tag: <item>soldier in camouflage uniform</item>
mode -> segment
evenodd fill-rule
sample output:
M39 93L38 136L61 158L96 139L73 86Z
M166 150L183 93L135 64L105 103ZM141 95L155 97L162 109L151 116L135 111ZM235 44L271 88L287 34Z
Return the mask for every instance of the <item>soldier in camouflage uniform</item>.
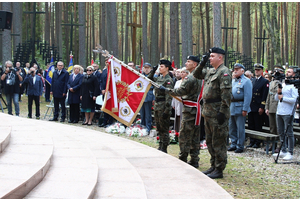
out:
M203 100L203 108L202 115L204 116L205 124L206 141L211 158L210 160L211 166L208 170L203 172L211 178L223 178L223 170L225 169L227 162L227 150L226 146L229 129L230 108L232 89L232 80L230 70L224 66L224 59L225 51L218 47L213 47L210 51L210 56L207 54L203 56L199 67L196 68L194 72L194 76L199 79L204 79ZM208 59L209 57L210 63L214 68L210 69L203 69Z
M197 108L197 103L199 106L200 97L198 100L202 86L202 81L195 78L192 74L195 69L200 61L199 57L193 56L188 56L185 64L186 68L190 73L182 82L179 88L170 90L165 88L161 85L160 89L165 90L169 94L173 96L181 96L183 105L182 115L182 119L179 138L179 146L180 148L179 159L187 163L188 154L190 153L191 159L188 163L198 169L200 142L200 118L201 116L200 107ZM197 122L196 117L198 113Z
M167 148L170 142L169 133L170 118L171 114L172 106L171 108L172 97L166 94L158 88L154 89L155 96L154 113L154 117L159 138L160 138L158 151L159 150L160 150L166 153L167 153ZM171 62L168 60L160 60L160 65L159 70L160 74L158 77L154 77L154 74L158 67L159 66L155 66L148 76L148 78L156 82L157 84L162 85L167 88L172 89L174 88L174 83L168 71L172 69L171 65Z

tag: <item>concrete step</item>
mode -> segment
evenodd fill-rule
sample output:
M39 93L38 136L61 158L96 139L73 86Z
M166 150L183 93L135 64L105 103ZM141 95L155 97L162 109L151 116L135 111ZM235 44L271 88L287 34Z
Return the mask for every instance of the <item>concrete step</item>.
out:
M36 186L44 177L48 170L50 165L50 161L53 151L53 145L51 137L47 136L44 136L33 130L29 132L16 130L12 128L10 141L8 146L5 149L0 155L0 198L14 198L12 199L22 198ZM13 122L17 124L17 121Z
M53 136L54 148L53 158L51 163L50 168L47 174L38 186L33 189L25 198L30 199L36 198L39 199L84 199L93 198L95 191L95 187L97 183L98 173L98 167L96 159L93 155L91 151L80 142L64 134L56 135Z
M38 130L42 134L46 134L52 138L54 147L53 157L49 171L41 183L30 192L25 198L102 198L135 199L158 198L163 199L176 198L189 199L193 198L202 199L208 199L233 198L214 181L206 176L196 169L174 157L142 144L120 137L102 132L97 126L94 131L78 124L74 125L67 125L62 123L24 119L5 115L7 126L12 126L12 131L17 130L20 132ZM0 113L0 121L5 117Z
M5 149L9 143L11 134L11 127L0 127L0 153L2 153Z

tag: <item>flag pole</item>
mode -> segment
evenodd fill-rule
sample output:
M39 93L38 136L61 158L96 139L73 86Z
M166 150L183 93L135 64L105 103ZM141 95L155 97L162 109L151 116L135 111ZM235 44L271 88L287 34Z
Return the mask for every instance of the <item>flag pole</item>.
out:
M113 55L109 54L110 53L106 50L103 50L102 46L101 45L97 45L96 50L92 50L97 53L101 53L103 57L108 57L119 63L119 64L123 66L134 73L142 78L143 78L148 81L154 86L157 88L160 88L160 85L150 79L137 71L130 67L126 64L115 57ZM177 100L181 102L183 101L179 98L175 96L170 95L173 97Z

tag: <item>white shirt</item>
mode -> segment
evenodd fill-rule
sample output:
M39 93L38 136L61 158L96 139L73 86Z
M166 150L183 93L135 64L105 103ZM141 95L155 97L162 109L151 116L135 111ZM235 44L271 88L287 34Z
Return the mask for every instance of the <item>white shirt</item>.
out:
M172 107L174 107L176 115L179 116L181 115L182 111L183 104L179 101L174 98L172 98ZM177 80L179 81L176 81L174 88L175 89L179 88L182 82L182 80Z
M274 98L275 98L275 100L279 101L278 103L276 115L291 115L295 114L293 112L296 100L297 100L298 94L298 90L291 84L292 85L287 85L283 84L282 94L283 96L283 100L281 103L278 98L278 96L277 92Z
M36 76L34 76L33 79L33 84L35 84L36 80Z

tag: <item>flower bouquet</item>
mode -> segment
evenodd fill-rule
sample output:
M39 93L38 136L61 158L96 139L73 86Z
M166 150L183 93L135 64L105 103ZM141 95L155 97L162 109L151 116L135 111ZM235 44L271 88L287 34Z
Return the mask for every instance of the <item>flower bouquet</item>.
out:
M113 125L109 126L105 129L106 132L111 133L117 134L121 134L125 132L125 128L123 124L118 122L114 123Z
M145 136L149 134L145 126L138 124L134 124L131 126L126 128L126 134L129 136L137 137L138 136Z
M169 131L170 143L171 144L177 144L178 142L179 133L175 130L171 130L173 131Z

